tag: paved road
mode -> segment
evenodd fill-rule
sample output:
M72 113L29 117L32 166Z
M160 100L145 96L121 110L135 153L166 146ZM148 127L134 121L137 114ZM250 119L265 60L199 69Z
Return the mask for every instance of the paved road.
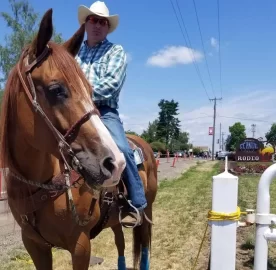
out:
M158 181L163 181L167 179L173 179L179 177L183 173L189 169L191 167L196 165L199 160L198 159L194 159L190 160L188 159L184 160L183 158L177 158L179 159L174 161L174 167L172 167L174 158L171 157L167 162L167 158L161 158L160 160L160 164L158 168ZM205 160L201 160L199 161L203 161Z

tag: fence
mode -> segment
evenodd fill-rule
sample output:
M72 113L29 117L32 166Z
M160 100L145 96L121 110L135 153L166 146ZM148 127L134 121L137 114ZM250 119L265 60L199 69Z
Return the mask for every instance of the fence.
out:
M254 209L246 209L246 222L242 223L239 220L241 213L237 204L238 200L238 177L228 173L228 160L226 157L225 164L225 172L213 177L212 208L213 218L209 222L212 231L211 236L211 255L210 270L235 270L236 258L236 239L237 227L242 226L247 226L256 225L256 235L254 255L254 270L267 270L268 260L268 245L269 241L276 241L276 229L271 227L276 225L276 215L270 212L270 187L271 183L276 177L276 163L267 168L261 177L258 185L257 198L257 205L256 214Z

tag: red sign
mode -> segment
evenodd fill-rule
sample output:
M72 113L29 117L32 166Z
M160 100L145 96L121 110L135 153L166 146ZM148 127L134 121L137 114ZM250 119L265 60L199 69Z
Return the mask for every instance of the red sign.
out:
M213 127L209 127L209 135L213 135Z

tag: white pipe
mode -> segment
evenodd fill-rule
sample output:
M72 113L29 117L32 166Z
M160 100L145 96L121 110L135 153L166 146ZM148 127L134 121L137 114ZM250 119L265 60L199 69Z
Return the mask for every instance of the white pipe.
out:
M276 229L268 229L264 234L265 239L269 241L276 241Z
M270 214L270 186L272 181L276 176L276 164L273 164L265 170L261 177L258 185L257 200L257 214ZM254 266L254 270L267 270L268 250L268 241L265 237L265 234L269 228L268 224L266 225L256 224L256 239L255 243Z

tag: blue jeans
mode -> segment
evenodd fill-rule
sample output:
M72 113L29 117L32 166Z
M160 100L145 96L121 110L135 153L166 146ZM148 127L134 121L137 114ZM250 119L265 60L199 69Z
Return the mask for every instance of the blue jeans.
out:
M122 153L123 153L126 161L126 167L123 173L124 178L124 182L126 186L128 192L129 198L135 207L140 210L147 206L147 202L145 196L144 188L140 177L138 171L136 163L135 163L133 151L130 147L126 137L124 129L117 110L107 106L102 106L98 108L101 115L101 119L104 124L110 133L113 139Z

